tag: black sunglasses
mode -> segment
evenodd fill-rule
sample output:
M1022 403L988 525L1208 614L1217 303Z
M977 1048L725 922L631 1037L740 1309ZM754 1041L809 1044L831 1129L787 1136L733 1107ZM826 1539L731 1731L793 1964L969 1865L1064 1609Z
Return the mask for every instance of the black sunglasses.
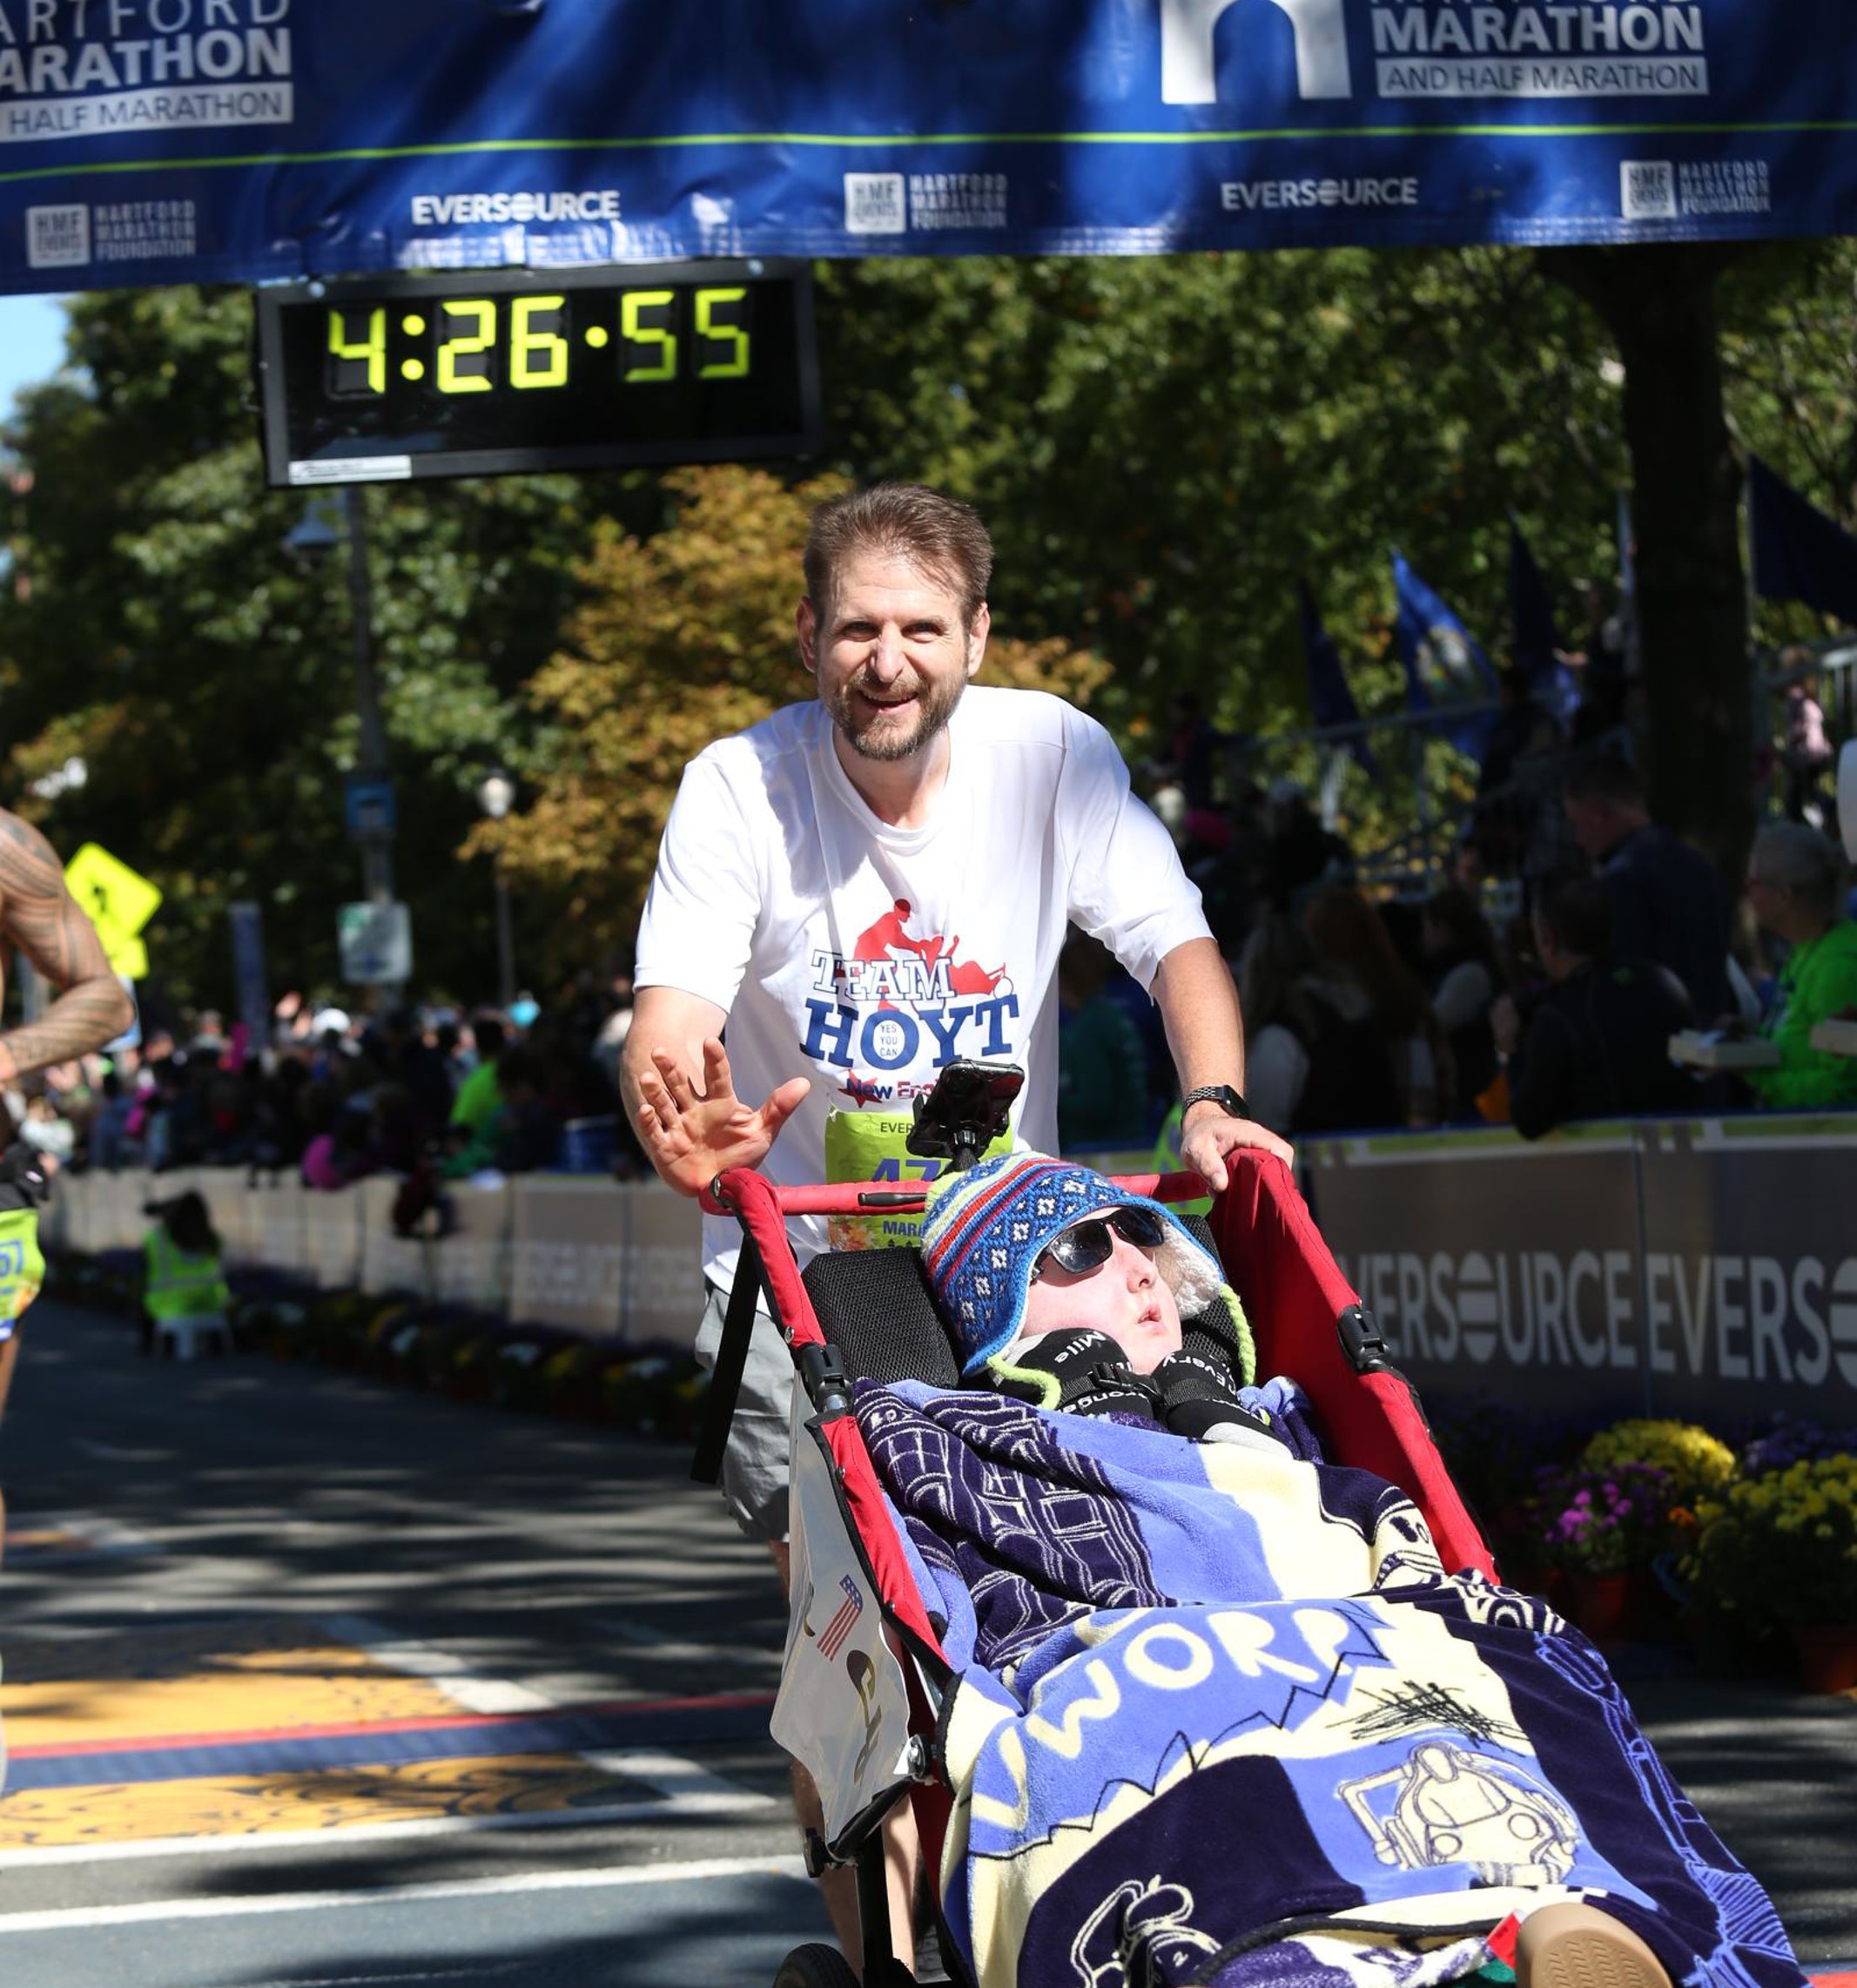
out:
M1165 1219L1151 1209L1123 1205L1102 1216L1084 1220L1063 1231L1040 1253L1033 1268L1033 1280L1041 1275L1047 1263L1053 1263L1070 1275L1081 1275L1097 1269L1110 1259L1114 1247L1111 1231L1138 1249L1156 1250L1165 1240L1167 1232Z

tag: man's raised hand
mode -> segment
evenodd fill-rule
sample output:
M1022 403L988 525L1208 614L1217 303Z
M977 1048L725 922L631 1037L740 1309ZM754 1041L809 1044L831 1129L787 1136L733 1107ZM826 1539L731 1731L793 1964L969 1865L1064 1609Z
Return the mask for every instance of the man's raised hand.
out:
M729 1168L759 1165L788 1119L810 1094L810 1081L797 1077L780 1086L757 1109L736 1096L728 1057L719 1037L704 1041L702 1090L672 1053L660 1048L652 1051L652 1068L640 1071L637 1129L648 1156L662 1178L681 1192L695 1197Z

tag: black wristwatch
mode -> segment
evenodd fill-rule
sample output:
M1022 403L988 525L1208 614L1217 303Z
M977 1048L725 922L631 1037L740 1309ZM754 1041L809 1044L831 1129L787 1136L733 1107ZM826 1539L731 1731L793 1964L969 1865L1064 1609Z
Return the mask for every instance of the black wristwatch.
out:
M1228 1115L1248 1121L1252 1115L1241 1094L1230 1085L1219 1084L1201 1087L1187 1092L1181 1099L1183 1127L1186 1110L1198 1102L1214 1102Z

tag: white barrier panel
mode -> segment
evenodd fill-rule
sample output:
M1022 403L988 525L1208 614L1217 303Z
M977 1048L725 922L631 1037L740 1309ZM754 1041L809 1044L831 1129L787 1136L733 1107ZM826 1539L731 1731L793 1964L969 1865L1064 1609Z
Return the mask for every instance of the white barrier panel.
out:
M430 1257L433 1245L423 1238L399 1237L393 1228L393 1209L401 1184L397 1176L373 1176L347 1189L343 1196L358 1202L363 1243L360 1288L371 1294L410 1293L428 1300L435 1295Z
M524 1176L496 1187L449 1186L455 1226L441 1238L402 1238L393 1232L392 1212L400 1183L395 1176L373 1177L336 1193L309 1190L292 1177L249 1179L243 1169L74 1174L61 1177L44 1228L49 1246L91 1253L138 1249L151 1223L144 1204L196 1188L203 1195L231 1267L270 1269L332 1289L413 1294L522 1321L626 1338L690 1345L701 1311L700 1216L696 1205L660 1185L556 1175Z
M362 1197L352 1192L322 1192L304 1189L301 1195L302 1270L307 1279L323 1290L353 1290L360 1288L363 1243Z
M622 1277L622 1330L628 1341L662 1340L685 1348L692 1347L704 1303L701 1277L701 1216L696 1203L655 1181L629 1186L624 1192L627 1214Z
M431 1247L437 1297L442 1301L507 1311L508 1303L513 1191L507 1183L488 1189L459 1182L447 1190L454 1226Z
M514 1320L565 1325L589 1334L616 1334L622 1326L622 1282L624 1270L626 1197L630 1189L609 1180L524 1176L511 1183L515 1217L508 1312Z

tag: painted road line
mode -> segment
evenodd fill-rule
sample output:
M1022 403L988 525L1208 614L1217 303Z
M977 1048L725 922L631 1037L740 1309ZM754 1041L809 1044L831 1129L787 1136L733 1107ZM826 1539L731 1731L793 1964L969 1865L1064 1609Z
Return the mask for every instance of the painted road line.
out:
M11 1645L0 1702L15 1749L37 1750L222 1731L286 1730L455 1715L456 1700L427 1681L380 1667L363 1649L317 1641L316 1625L299 1619L272 1618L138 1628L80 1642L64 1639Z
M294 1892L71 1908L24 1913L0 1913L0 1935L95 1929L105 1926L372 1908L538 1892L582 1890L703 1882L743 1876L766 1876L810 1884L799 1857L721 1858L680 1863L522 1873L480 1879L319 1892Z
M455 1656L431 1645L400 1637L373 1619L355 1614L320 1618L324 1631L342 1643L363 1650L375 1664L402 1675L422 1678L469 1711L489 1713L539 1710L551 1707L555 1701L527 1686L473 1674Z
M280 1731L260 1736L209 1735L112 1747L80 1742L53 1745L29 1742L14 1746L9 1786L14 1791L175 1782L197 1779L330 1773L344 1769L515 1755L607 1752L647 1738L697 1744L748 1739L763 1733L775 1696L771 1692L746 1692L690 1699L618 1702L542 1715L477 1715L341 1725L311 1733ZM11 1819L0 1811L0 1827Z
M3 1534L3 1555L10 1572L62 1567L98 1559L144 1554L162 1551L159 1543L115 1521L89 1513L16 1514Z
M344 1774L336 1819L316 1828L272 1826L301 1823L315 1790L308 1779L270 1784L185 1784L192 1793L179 1818L185 1823L208 1809L220 1834L148 1834L124 1838L123 1830L158 1818L159 1808L126 1812L119 1796L103 1815L86 1817L80 1802L13 1797L1 1815L14 1815L25 1843L0 1850L0 1870L168 1857L237 1854L291 1848L406 1840L501 1830L587 1827L636 1820L753 1819L782 1804L675 1756L655 1751L606 1755L592 1764L577 1758L471 1762L454 1766L452 1784L403 1769L374 1776ZM174 1790L159 1785L144 1797L155 1804ZM370 1820L347 1820L347 1809L359 1802ZM391 1819L395 1803L412 1813ZM454 1812L432 1812L448 1801Z

